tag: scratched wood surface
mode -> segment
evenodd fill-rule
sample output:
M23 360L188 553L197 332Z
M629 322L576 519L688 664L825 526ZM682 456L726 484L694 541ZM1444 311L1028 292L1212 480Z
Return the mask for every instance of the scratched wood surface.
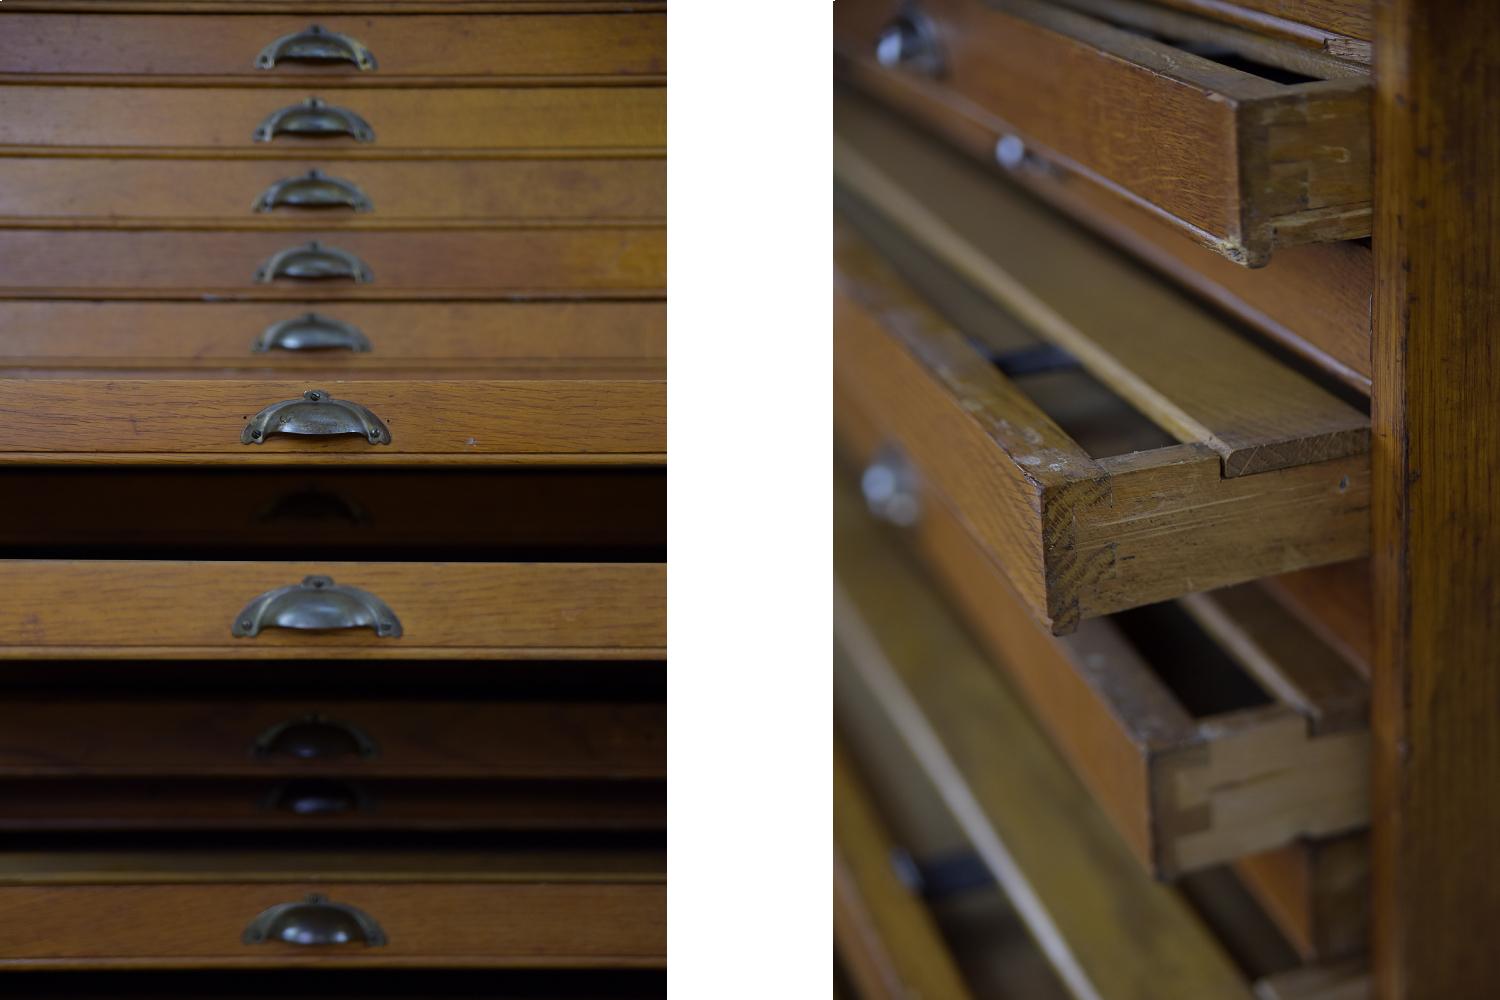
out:
M140 456L167 454L236 463L262 459L261 455L361 462L387 457L511 455L515 454L632 455L648 463L665 451L665 380L658 378L594 379L583 369L576 377L503 380L323 380L328 384L248 379L0 378L0 451L14 456L45 453L113 456L122 463ZM389 428L392 443L380 446L357 434L330 436L271 435L260 445L240 443L245 424L266 406L300 398L314 388L367 407Z
M82 691L78 697L9 695L0 704L0 724L7 735L0 751L0 777L247 777L329 775L369 778L469 778L550 780L664 779L666 775L666 712L664 703L401 699L352 701L262 696L231 700L210 696L101 700ZM352 750L301 757L286 749L253 755L252 748L276 727L313 716L326 717L328 726L352 728L374 743L374 756L367 758Z
M0 74L22 74L45 78L60 76L144 76L148 82L179 77L229 77L235 84L336 83L346 86L378 86L420 78L469 78L489 82L549 82L557 78L620 78L664 82L666 67L666 17L658 14L393 16L341 15L318 22L327 32L347 35L365 46L377 60L377 69L362 71L350 62L283 61L270 70L258 69L254 58L272 41L307 30L310 22L305 14L219 16L7 13L0 36Z
M666 272L666 228L660 225L577 229L548 227L493 230L335 231L313 228L269 232L69 230L0 229L0 294L60 290L63 297L106 298L123 291L133 296L205 298L219 292L337 299L349 293L390 297L444 298L454 294L492 298L513 294L641 292L664 295ZM263 283L258 273L276 254L314 242L352 254L369 269L368 282L358 283L352 277L298 278L279 275Z
M1253 267L1267 263L1273 246L1367 236L1370 217L1369 88L1362 66L1310 55L1290 45L1281 61L1331 77L1289 86L1215 62L1095 18L1031 0L936 0L923 7L937 26L945 64L938 86L1006 122L1006 132L1024 139L1031 154L1064 170L1084 173L1123 196L1151 206L1224 256ZM890 0L839 4L835 25L836 50L849 59L872 64L875 36L898 9ZM1248 35L1261 62L1277 62L1276 44ZM1121 3L1108 21L1130 20L1129 6Z
M442 226L474 228L526 222L576 225L607 220L660 221L666 218L666 162L655 158L427 161L358 160L332 166L313 156L269 160L38 157L0 157L0 224L13 227L254 229L327 227L331 229ZM281 204L268 211L255 211L259 199L277 183L306 175L312 170L348 183L367 198L371 209L298 207Z
M1149 876L989 662L891 540L857 510L835 518L835 634L857 679L873 694L918 759L1073 995L1157 1000L1246 997L1250 994L1241 974L1180 895Z
M441 150L441 154L549 150L643 150L661 154L665 145L665 87L643 87L358 89L279 77L282 86L271 88L159 87L13 85L0 89L0 146L105 150L119 156L121 150L216 150L280 156L353 148L385 156L398 152ZM299 103L311 95L360 115L373 129L375 140L365 144L345 135L318 137L279 135L269 142L253 142L253 133L272 113Z
M487 658L530 650L564 658L588 658L601 648L650 659L665 645L665 564L649 564L237 562L40 560L4 560L0 562L0 585L11 596L0 611L0 657L25 657L29 650L89 651L84 655L113 658L159 654L143 650L168 650L174 659L200 655L246 658L307 653L363 655L367 652L420 657L432 650L488 650ZM299 583L308 575L321 575L376 595L390 607L404 627L402 637L380 637L371 629L309 631L269 628L254 637L234 637L230 629L243 608L266 591Z

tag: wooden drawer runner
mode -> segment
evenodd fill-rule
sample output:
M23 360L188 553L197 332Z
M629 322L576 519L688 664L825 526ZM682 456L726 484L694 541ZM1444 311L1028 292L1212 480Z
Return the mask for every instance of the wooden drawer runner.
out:
M167 852L7 853L0 866L0 964L12 966L173 967L331 966L624 967L665 965L665 856L659 849L586 853L553 850L412 852L212 851L184 849ZM343 928L347 943L245 942L245 930L269 908L305 902L314 893L328 901L276 921L271 929L279 933L299 915L319 939L323 927ZM328 904L357 908L360 916L328 914Z
M660 87L549 88L434 88L364 89L298 83L271 88L89 87L14 85L0 89L0 146L110 151L196 149L284 157L290 149L303 156L310 150L358 151L383 157L396 152L444 156L530 150L647 150L660 154L665 146L665 89ZM312 98L359 116L374 134L368 142L346 134L318 136L277 134L270 141L256 142L254 134L270 116Z
M0 657L188 658L345 657L531 658L535 659L660 658L665 644L665 564L309 563L43 560L4 560L0 562L0 589L11 596L0 610ZM376 596L399 619L401 635L377 635L374 626L322 629L268 627L253 636L236 636L232 630L249 604L265 593L321 576Z
M900 276L845 225L836 231L835 388L877 417L881 427L952 500L1035 615L1061 633L1080 620L1193 592L1361 555L1368 550L1368 417L1259 351L1222 322L1108 253L1088 256L1087 283L1080 282L1077 252L1088 253L1087 239L1012 191L990 184L988 200L965 202L963 220L930 210L893 178L929 154L964 172L973 165L929 145L884 149L879 164L848 148L836 147L836 172L849 190L872 195L888 215L851 196L839 204L900 271ZM1065 426L1064 414L1037 405L1024 384L1001 370L1040 357L1047 365L1074 364L1099 381L1084 391L1112 415L1102 423L1144 423L1143 437L1086 448ZM1062 402L1075 409L1086 405L1076 393Z
M666 779L666 711L662 703L399 700L216 699L202 698L92 700L85 696L40 698L7 694L0 702L0 778L57 776L107 778L149 776L165 778L338 776L366 778L581 780Z
M1028 699L1034 711L1144 865L1160 877L1171 877L1290 843L1300 836L1320 836L1360 829L1369 821L1369 746L1366 685L1354 668L1253 584L1081 623L1075 633L1058 639L1043 632L939 490L926 485L916 494L921 513L910 529L910 540L952 595L971 628ZM838 409L839 440L849 458L865 462L877 454L879 439L866 415L844 405Z
M330 831L622 832L666 829L666 790L664 781L573 782L402 781L306 777L279 781L253 780L177 780L169 779L0 781L0 831L124 833L135 831L257 831L304 835Z
M260 298L503 297L514 294L663 296L666 278L666 239L664 226L594 228L529 228L485 231L358 231L210 232L82 230L0 230L0 294L57 297L209 298L215 292ZM328 277L300 277L297 273L310 266L330 272Z
M1011 140L1001 160L1019 169L1058 169L1079 174L1128 199L1149 207L1217 251L1250 267L1265 264L1275 246L1367 237L1371 218L1370 92L1368 68L1174 11L1107 0L1074 0L1091 14L1033 0L925 0L912 8L887 0L839 4L835 48L867 70L878 68L877 40L890 24L907 24L905 44L886 43L887 72L922 75L927 88L951 93L994 117ZM1190 50L1226 52L1222 62L1204 58Z
M0 73L34 76L138 76L156 79L180 77L233 77L236 84L284 83L286 77L377 87L407 78L460 78L526 82L560 78L663 82L666 71L666 17L653 14L605 14L498 16L337 16L316 21L330 40L345 45L346 57L325 61L296 58L296 43L276 56L274 66L262 67L257 58L279 40L307 32L314 19L299 14L215 16L9 13L0 32Z
M338 229L438 223L468 228L518 222L584 222L598 220L661 220L666 218L666 165L662 159L368 160L326 164L314 158L268 160L182 159L106 159L67 157L0 157L0 219L14 225L105 227L143 224L180 227L275 228L330 226Z
M665 446L665 381L659 377L592 377L586 368L571 377L456 380L324 380L328 384L250 379L0 378L0 461L85 461L94 462L191 461L197 463L326 463L331 454L352 463L501 462L507 463L608 461L661 465ZM318 392L323 403L345 401L363 406L388 428L389 444L374 443L362 434L267 434L259 445L241 441L264 408L288 401L305 400L308 392Z
M269 302L0 301L0 358L39 364L101 365L104 360L140 366L145 364L262 365L347 363L454 364L525 359L665 360L666 354L666 310L664 302L333 302L305 300ZM345 335L349 348L306 349L295 339L299 326L328 328Z

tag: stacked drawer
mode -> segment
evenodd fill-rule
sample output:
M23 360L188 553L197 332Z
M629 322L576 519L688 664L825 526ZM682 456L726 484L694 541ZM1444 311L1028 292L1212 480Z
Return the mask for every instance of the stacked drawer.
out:
M29 967L218 968L245 966L659 967L665 962L665 14L654 4L420 5L330 2L222 5L7 3L0 22L0 587L0 730L0 822L14 848L0 855L0 964Z
M1363 321L1324 302L1321 321L1303 326L1302 291L1342 280L1328 261L1358 259L1368 217L1368 124L1356 109L1369 100L1364 66L1165 8L1127 2L840 4L836 25L839 74L855 87L835 95L835 414L842 494L835 511L837 722L856 759L835 769L843 791L835 847L847 859L835 895L885 911L845 919L839 954L866 996L938 982L958 959L870 858L871 813L898 801L891 777L849 720L858 703L883 717L967 842L969 869L1000 883L1070 994L1106 997L1360 997L1365 989L1365 828L1369 825L1367 687L1369 608L1361 558L1369 553L1368 419L1347 368L1325 352L1331 332ZM1328 378L1234 322L1241 318L1324 366ZM1225 308L1217 310L1163 281L1132 254ZM1060 216L1047 200L1132 253L1120 253ZM884 954L858 928L887 927Z

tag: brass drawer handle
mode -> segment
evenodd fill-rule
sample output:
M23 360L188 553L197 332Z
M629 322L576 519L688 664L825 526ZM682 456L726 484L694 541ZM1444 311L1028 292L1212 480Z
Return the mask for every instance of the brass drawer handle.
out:
M355 812L370 812L375 808L373 798L361 787L353 783L327 779L285 781L274 787L264 800L263 806L268 810L310 817L339 815Z
M388 940L383 930L373 918L353 906L333 902L323 895L314 893L297 902L277 904L257 915L245 929L241 940L247 945L274 942L303 946L362 944L369 947L384 946Z
M301 398L281 401L266 407L249 420L241 435L242 444L262 444L271 436L277 434L320 436L355 434L367 437L371 444L391 444L391 433L373 412L358 403L331 398L324 390L307 390Z
M876 59L882 66L909 70L933 77L942 76L945 65L936 27L930 19L914 6L908 6L904 11L887 24L877 39L875 51Z
M322 760L352 755L365 759L375 759L378 755L378 748L374 740L353 724L330 718L320 713L309 713L302 716L279 723L267 729L256 738L252 747L252 756L262 759L284 756L307 760Z
M350 208L357 212L369 212L374 208L370 200L353 182L329 176L314 168L304 175L282 179L272 184L253 203L254 212L268 212L282 206L306 208Z
M254 142L269 142L280 134L320 137L347 135L361 142L373 142L375 137L373 130L365 120L353 111L328 104L320 98L313 96L301 102L276 111L266 118L253 134Z
M349 279L357 283L370 283L373 279L373 271L353 253L335 247L325 246L314 240L306 244L279 251L266 261L256 272L255 279L257 283L270 283L281 277L305 280Z
M231 631L235 637L256 637L264 628L280 628L300 630L321 630L371 628L382 638L399 638L403 633L401 622L389 606L375 595L355 587L337 584L328 576L310 575L300 583L270 590L253 599L235 618Z
M252 344L252 353L262 353L278 350L293 351L334 350L338 349L356 352L369 352L373 348L365 334L353 325L313 312L309 312L300 316L277 322L267 327Z
M376 70L377 66L376 58L363 44L350 36L330 31L314 23L303 31L284 36L267 45L256 58L257 69L271 70L282 60L322 62L348 61L362 71Z

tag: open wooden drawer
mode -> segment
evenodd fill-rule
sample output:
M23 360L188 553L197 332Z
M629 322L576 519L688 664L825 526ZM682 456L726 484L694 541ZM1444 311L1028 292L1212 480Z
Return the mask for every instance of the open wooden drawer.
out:
M845 405L838 410L838 440L848 458L866 463L869 483L899 476L909 482L903 523L915 548L944 584L991 658L1011 676L1040 720L1143 864L1159 877L1170 877L1287 844L1302 836L1321 836L1362 828L1369 821L1367 687L1354 668L1256 585L1249 584L1083 622L1074 634L1055 638L1040 629L944 495L900 471L898 456L883 448L870 420Z
M334 456L342 464L589 464L663 464L665 447L665 376L661 361L609 364L574 362L548 366L478 369L462 376L387 378L328 372L299 380L250 378L246 372L206 371L194 377L143 372L12 371L0 373L0 462L252 464L326 464Z
M835 394L871 415L884 437L902 445L920 474L947 496L1036 616L1060 634L1095 616L1268 575L1356 557L1368 551L1368 417L1264 353L1222 322L1008 188L988 178L960 204L922 198L977 169L965 160L901 131L869 150L836 139L836 203L850 224L835 224ZM1076 374L1083 381L1049 399L1036 382ZM1083 418L1110 429L1106 440L1083 441L1072 428Z
M854 78L900 77L904 85L961 108L1002 138L995 151L1002 165L1020 171L1063 170L1151 210L1225 256L1252 267L1266 263L1273 247L1365 237L1371 226L1371 90L1368 67L1188 14L1130 0L916 0L844 0L835 10L835 45Z
M49 850L0 852L0 967L233 967L278 966L659 967L665 965L666 853L658 847L589 848L501 847L408 849L348 848L316 850L290 845L257 849Z
M666 653L666 565L661 563L495 563L265 562L130 560L0 560L0 591L10 595L0 608L0 658L236 658L661 659Z

